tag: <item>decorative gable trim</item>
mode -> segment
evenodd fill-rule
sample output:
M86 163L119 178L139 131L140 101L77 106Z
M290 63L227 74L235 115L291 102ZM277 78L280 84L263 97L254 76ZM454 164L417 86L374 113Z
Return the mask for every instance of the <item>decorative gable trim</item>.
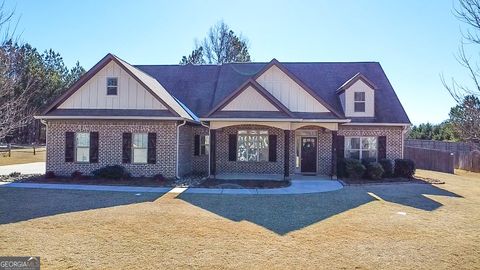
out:
M348 80L341 86L335 91L338 93L340 93L346 90L347 89L359 80L363 81L364 83L372 89L374 90L378 89L374 83L372 82L362 74L360 73L358 73Z
M296 76L288 70L285 66L280 63L277 59L273 58L267 65L254 76L253 75L253 80L256 80L255 81L273 66L275 65L278 68L303 89L314 98L327 109L333 113L336 117L343 118L343 116L338 112L334 109L326 102L320 97L309 87L302 81Z
M217 111L222 110L226 106L239 95L249 87L251 87L254 89L270 102L274 106L281 112L285 113L288 117L294 117L293 113L287 108L271 94L257 82L252 79L250 79L245 82L238 88L223 100L208 113L206 117L210 116Z
M55 109L64 102L92 78L96 74L101 70L109 63L113 61L132 77L154 97L168 109L174 116L186 118L192 120L197 117L191 115L188 111L184 110L181 104L169 104L159 96L159 94L150 86L154 81L158 83L155 79L130 65L114 55L109 53L93 67L87 72L64 93L59 97L48 107L44 110L42 114L45 115L54 109ZM177 102L176 99L167 92L167 93L171 98L173 102ZM180 109L175 110L171 106L179 107ZM146 82L146 80L152 80L152 82Z

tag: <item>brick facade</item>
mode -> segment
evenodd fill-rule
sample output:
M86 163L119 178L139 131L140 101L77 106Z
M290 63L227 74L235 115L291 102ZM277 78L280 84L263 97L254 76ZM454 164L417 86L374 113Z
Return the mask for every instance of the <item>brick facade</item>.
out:
M88 175L91 171L107 165L121 164L134 176L150 176L160 173L167 177L174 177L176 172L176 128L178 124L176 121L149 121L107 120L49 120L47 124L47 171L53 171L58 175L69 175L76 170ZM267 126L251 125L239 125L222 128L217 130L216 156L216 173L251 173L284 174L284 130ZM228 160L228 134L235 134L242 129L257 129L268 130L269 134L277 135L277 162L245 162ZM156 164L122 164L122 132L157 132L157 157ZM192 173L208 173L209 155L194 155L194 135L208 135L208 129L202 126L188 124L180 127L179 140L179 175L181 176ZM86 163L65 162L65 135L67 131L74 132L99 132L99 163ZM386 136L387 140L386 156L390 159L401 158L403 154L402 127L344 126L339 126L338 135L345 136ZM332 151L332 131L323 128L313 127L305 127L301 129L318 130L317 145L317 174L331 175ZM295 162L295 131L290 131L289 164L290 175L296 173Z
M194 153L194 145L192 142L191 148L192 162L192 166L191 171L196 174L201 174L203 175L208 174L209 159L209 155L208 154L195 156ZM205 127L201 126L192 126L192 138L196 135L204 136L209 134L209 130Z
M254 125L240 125L238 126L232 126L223 128L217 130L216 169L217 174L224 173L254 173L277 174L283 174L284 170L284 132L280 129L266 126ZM246 129L256 129L267 130L270 135L277 135L277 162L255 162L233 161L229 161L228 156L228 134L237 134L239 130L244 130Z
M179 167L178 172L180 177L191 173L192 169L192 158L193 154L192 150L193 140L192 126L188 125L184 125L179 127Z
M52 171L59 175L69 175L76 170L88 175L92 171L107 165L121 164L134 176L151 176L160 173L167 177L174 177L176 164L176 121L141 121L137 120L133 121L123 120L48 120L47 125L47 171ZM122 132L153 132L157 133L157 153L156 164L122 164ZM65 132L92 132L95 131L99 132L99 163L85 163L65 162Z
M364 126L340 126L338 131L338 135L345 136L376 136L374 137L382 136L386 136L386 158L393 160L399 158L403 158L403 139L402 135L403 129L402 127L398 127Z

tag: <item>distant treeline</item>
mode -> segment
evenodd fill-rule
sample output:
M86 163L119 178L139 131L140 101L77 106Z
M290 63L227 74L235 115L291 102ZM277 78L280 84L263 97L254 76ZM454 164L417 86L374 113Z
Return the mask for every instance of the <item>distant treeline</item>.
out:
M68 68L65 64L60 54L51 49L45 51L41 53L38 50L27 43L20 44L11 40L2 43L0 50L0 57L2 57L2 63L9 63L9 71L0 73L0 79L5 79L1 77L10 77L10 74L14 73L16 77L14 81L13 87L18 89L17 92L25 91L26 88L29 93L35 93L25 99L28 104L28 115L27 124L12 131L2 141L26 144L33 143L40 143L45 141L44 127L39 120L34 120L33 115L40 112L51 102L60 95L86 71L78 62L74 67Z

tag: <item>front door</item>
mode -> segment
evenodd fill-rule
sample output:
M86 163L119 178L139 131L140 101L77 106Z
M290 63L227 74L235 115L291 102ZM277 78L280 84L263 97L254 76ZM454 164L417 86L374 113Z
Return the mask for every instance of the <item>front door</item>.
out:
M301 140L301 172L304 173L316 173L317 153L317 148L316 146L317 142L317 138L313 137L302 137Z

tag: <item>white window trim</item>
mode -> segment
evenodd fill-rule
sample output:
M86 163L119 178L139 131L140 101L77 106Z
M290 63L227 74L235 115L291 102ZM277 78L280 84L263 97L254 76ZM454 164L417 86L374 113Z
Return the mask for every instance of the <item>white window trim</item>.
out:
M365 113L366 111L366 92L364 91L356 91L355 90L353 99L354 101L353 108L353 112L356 113ZM364 107L363 111L356 111L355 106L357 103L360 104L364 103ZM363 100L358 100L360 101L355 100L355 94L358 93L363 93Z
M376 155L375 156L375 160L378 161L378 137L374 136L345 136L344 149L344 157L348 158L347 157L347 155L349 150L358 150L359 152L359 160L361 160L364 158L362 157L363 153L362 152L364 151L362 143L362 139L365 138L374 138L376 143L375 151ZM350 140L353 138L357 138L360 140L359 145L359 149L347 149L347 144L348 140ZM367 150L374 150L372 149L364 149Z
M112 76L110 77L106 77L106 95L109 96L113 96L113 97L118 96L119 84L119 78L117 77ZM116 93L115 95L111 94L109 95L108 92L108 88L110 87L116 87ZM116 83L117 82L115 86L109 86L108 82L109 82L109 79L116 79Z
M131 153L132 157L131 158L132 164L147 164L148 162L148 133L142 132L138 132L140 133L132 133L132 142L131 149L132 149ZM135 135L146 135L146 142L147 142L145 147L135 147L134 143L135 141ZM135 151L136 149L140 149L140 150L144 149L146 154L145 158L145 162L135 162Z
M90 150L91 152L90 145L90 133L88 132L75 132L74 143L75 144L74 151L74 155L75 159L74 159L76 163L90 163ZM88 140L88 146L78 146L77 138L78 134L87 134ZM77 153L79 148L82 149L88 149L87 161L80 160L79 162Z
M200 135L199 150L199 155L209 155L210 151L210 148L209 135ZM204 151L202 153L202 149L203 147ZM202 137L204 141L202 142Z
M259 160L260 155L258 153L257 158L257 160L240 160L238 159L239 153L239 145L238 141L240 136L246 135L251 136L258 136L258 137L262 136L266 136L268 145L268 149L270 146L270 144L268 140L269 136L269 134L268 130L258 130L254 129L256 130L238 130L237 133L237 142L236 157L237 157L236 161L241 162L261 163L262 162L269 162L269 148L266 154L266 159L264 160ZM248 132L252 132L250 131L255 131L258 133L256 134L249 134ZM246 134L240 134L240 132L246 132L248 133ZM266 132L266 134L260 134L260 132ZM259 151L261 150L257 147L256 150Z

